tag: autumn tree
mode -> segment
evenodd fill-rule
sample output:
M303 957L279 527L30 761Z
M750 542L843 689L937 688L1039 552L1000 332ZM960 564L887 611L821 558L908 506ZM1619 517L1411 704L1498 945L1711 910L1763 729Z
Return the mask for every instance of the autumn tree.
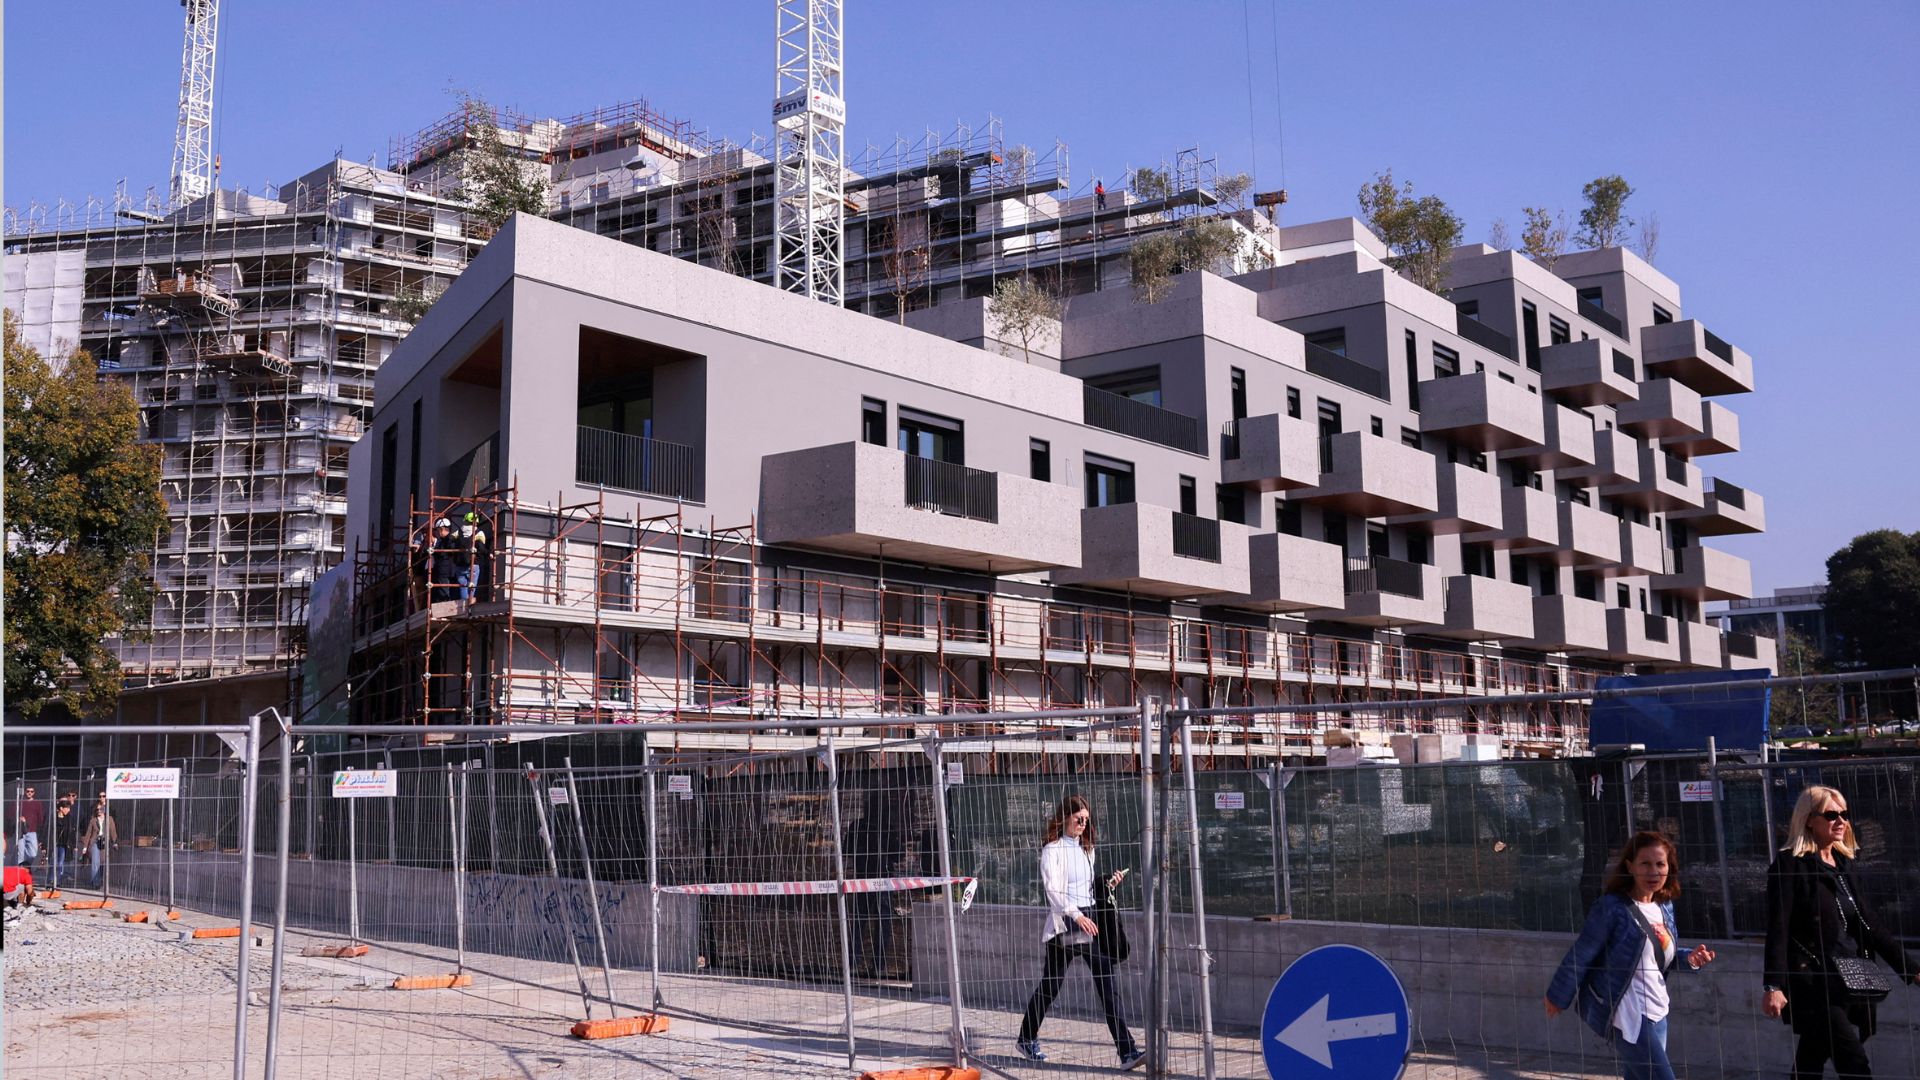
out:
M30 716L56 700L78 715L109 705L119 689L118 662L102 641L123 630L147 608L151 567L147 553L167 517L159 490L161 449L139 443L139 411L129 388L117 380L102 381L92 356L77 350L58 369L20 339L11 311L4 324L6 522L4 683L7 702Z
M1569 235L1569 224L1564 211L1554 213L1540 207L1524 207L1522 211L1525 221L1521 237L1521 250L1524 255L1551 271L1558 259L1565 253Z
M925 214L914 217L894 218L889 229L882 230L887 237L887 249L882 259L882 267L889 293L894 297L896 318L902 325L912 296L925 287L932 277L933 256L929 238L929 223Z
M540 162L527 158L503 138L496 111L490 104L472 95L462 95L460 106L467 145L463 155L461 181L457 197L468 205L475 216L492 229L499 229L515 212L545 216L548 186Z
M1396 184L1391 169L1378 174L1360 189L1358 199L1364 220L1389 250L1388 264L1418 285L1436 293L1444 293L1452 252L1464 234L1464 224L1444 201L1434 196L1416 196L1411 182Z
M1573 239L1583 247L1595 249L1622 245L1635 221L1624 213L1624 203L1633 193L1633 188L1618 174L1595 179L1583 186L1582 194L1588 203L1579 214L1580 231Z
M1064 312L1064 302L1058 290L1026 274L1003 277L996 281L989 308L995 333L1003 339L1011 338L1019 342L1025 360L1030 361L1031 346L1051 329L1056 328Z

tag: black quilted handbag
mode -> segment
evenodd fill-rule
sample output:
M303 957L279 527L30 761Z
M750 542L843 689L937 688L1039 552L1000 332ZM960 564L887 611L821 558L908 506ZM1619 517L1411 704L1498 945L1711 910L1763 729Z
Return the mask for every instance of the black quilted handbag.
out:
M1849 1000L1877 1002L1889 996L1893 987L1886 971L1872 960L1871 956L1863 943L1859 956L1832 957L1830 963L1834 979ZM1836 873L1834 879L1860 927L1856 940L1864 942L1869 929L1862 910L1853 897L1844 875Z

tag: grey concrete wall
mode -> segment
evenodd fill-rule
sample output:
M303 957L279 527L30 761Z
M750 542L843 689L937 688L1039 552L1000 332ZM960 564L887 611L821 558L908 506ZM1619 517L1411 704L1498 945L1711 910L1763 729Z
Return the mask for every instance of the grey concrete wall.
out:
M1215 960L1212 1000L1216 1032L1256 1034L1272 984L1294 959L1325 944L1350 944L1370 950L1390 965L1408 993L1417 1048L1563 1054L1605 1067L1612 1053L1571 1013L1547 1021L1541 1005L1545 990L1573 938L1568 934L1400 927L1299 921L1271 923L1213 917L1207 921L1208 948ZM1715 944L1719 959L1705 971L1674 974L1669 1054L1692 1075L1735 1075L1756 1069L1783 1076L1792 1062L1791 1031L1758 1013L1761 953L1758 944ZM1042 954L1040 909L978 904L957 920L966 1005L1019 1011L1037 982ZM1902 987L1880 1009L1880 1032L1869 1044L1878 1076L1920 1076L1920 993ZM914 983L919 993L939 997L945 993L946 956L940 905L915 905ZM1188 947L1193 943L1194 919L1178 915L1171 926L1174 1015L1193 1017L1200 987ZM1122 915L1135 955L1119 968L1121 1000L1136 1032L1146 1019L1146 960L1137 912ZM1091 1019L1100 1016L1090 979L1078 968L1070 973L1053 1013Z

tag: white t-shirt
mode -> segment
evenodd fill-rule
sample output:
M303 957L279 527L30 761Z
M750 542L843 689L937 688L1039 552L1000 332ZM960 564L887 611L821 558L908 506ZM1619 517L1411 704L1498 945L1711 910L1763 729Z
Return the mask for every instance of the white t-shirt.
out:
M1649 940L1643 948L1631 980L1615 1014L1614 1026L1629 1043L1639 1041L1642 1022L1658 1022L1668 1015L1670 1005L1667 986L1662 972L1666 964L1672 961L1676 946L1668 931L1660 905L1649 902L1636 902L1637 907L1655 932L1655 940Z
M1081 847L1078 841L1063 836L1041 848L1040 858L1042 882L1049 906L1048 918L1042 938L1043 942L1063 933L1067 934L1064 944L1084 944L1092 940L1074 921L1093 906L1093 855Z

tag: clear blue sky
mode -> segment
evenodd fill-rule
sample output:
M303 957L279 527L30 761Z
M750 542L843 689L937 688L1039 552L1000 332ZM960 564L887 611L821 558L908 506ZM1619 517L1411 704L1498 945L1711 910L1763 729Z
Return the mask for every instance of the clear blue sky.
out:
M1920 353L1911 323L1920 310L1920 226L1910 204L1920 165L1920 4L1863 3L1313 3L877 3L852 0L847 22L850 146L1001 116L1009 142L1068 141L1077 184L1196 145L1270 188L1285 180L1294 222L1352 213L1358 185L1382 167L1449 201L1479 240L1495 216L1515 220L1522 204L1575 207L1583 181L1619 171L1637 188L1628 211L1657 211L1663 230L1658 265L1682 284L1686 310L1754 355L1758 392L1726 400L1741 417L1744 452L1701 464L1767 499L1769 533L1717 543L1753 560L1757 588L1820 580L1827 553L1869 528L1920 529ZM730 138L765 130L772 85L772 6L767 0L642 4L602 0L287 3L225 0L216 124L226 186L286 181L342 152L361 161L450 108L453 86L535 115L564 115L639 96ZM5 6L5 199L13 205L107 193L123 175L135 192L166 183L178 85L180 7L160 0L104 0L91 4L20 0Z

